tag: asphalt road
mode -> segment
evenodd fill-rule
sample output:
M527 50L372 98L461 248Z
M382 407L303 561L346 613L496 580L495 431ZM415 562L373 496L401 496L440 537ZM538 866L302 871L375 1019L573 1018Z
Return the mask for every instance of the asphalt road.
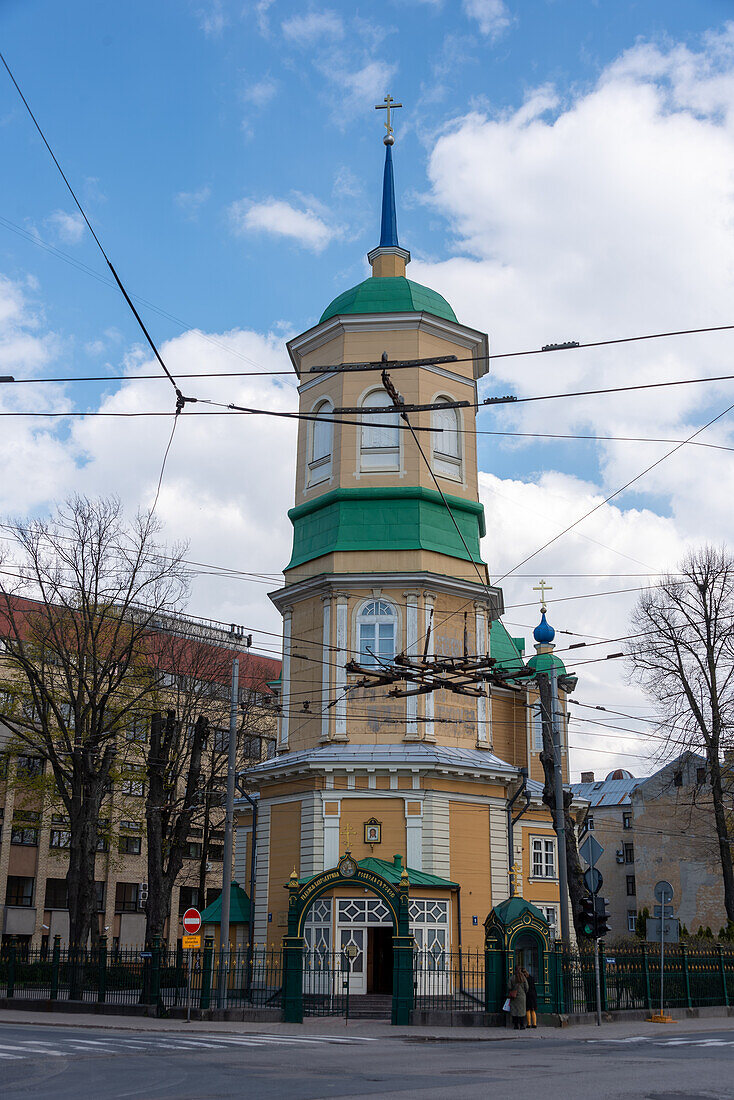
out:
M64 1100L185 1100L242 1097L258 1100L320 1100L327 1097L372 1098L472 1098L539 1097L543 1100L616 1100L621 1097L648 1100L710 1100L734 1097L734 1028L675 1032L675 1036L641 1034L618 1039L580 1039L541 1031L479 1040L459 1031L452 1039L428 1039L420 1034L382 1039L343 1035L337 1020L330 1034L291 1035L246 1031L231 1033L141 1031L63 1027L56 1025L0 1024L0 1095L5 1100L25 1098Z

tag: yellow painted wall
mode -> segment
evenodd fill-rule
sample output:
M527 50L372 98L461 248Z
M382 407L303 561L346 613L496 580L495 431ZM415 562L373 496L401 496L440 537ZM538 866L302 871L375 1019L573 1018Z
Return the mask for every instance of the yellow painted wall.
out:
M405 812L403 799L352 799L342 798L340 821L341 831L348 822L357 832L351 843L352 854L358 860L373 856L391 862L395 853L402 855L404 866L406 861L406 845ZM369 846L364 844L364 823L373 817L382 823L382 842L371 850ZM340 851L344 848L344 831L340 835Z
M478 950L483 944L483 923L491 907L489 828L489 808L480 804L451 802L450 807L450 878L461 885L462 933L462 943L468 950ZM472 925L472 915L478 915L478 926Z
M273 920L268 925L268 943L279 943L284 933L282 924L283 914L287 917L288 893L284 888L294 867L299 871L300 855L301 808L300 801L271 806L268 909L273 915Z

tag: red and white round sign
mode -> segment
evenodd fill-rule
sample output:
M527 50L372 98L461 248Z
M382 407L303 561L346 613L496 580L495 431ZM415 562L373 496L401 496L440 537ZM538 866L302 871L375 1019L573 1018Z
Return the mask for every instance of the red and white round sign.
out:
M194 935L198 933L201 927L201 914L196 908L188 908L183 916L182 921L184 932L189 935Z

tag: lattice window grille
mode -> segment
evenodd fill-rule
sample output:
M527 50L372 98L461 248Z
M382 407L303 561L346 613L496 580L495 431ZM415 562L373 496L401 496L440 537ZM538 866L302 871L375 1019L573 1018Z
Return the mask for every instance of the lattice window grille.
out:
M448 924L448 901L428 899L411 900L409 904L409 915L411 924Z
M321 899L314 902L307 915L306 922L307 925L331 923L331 909L332 903L330 899Z
M339 923L342 924L366 923L367 917L366 900L350 899L345 899L338 902Z

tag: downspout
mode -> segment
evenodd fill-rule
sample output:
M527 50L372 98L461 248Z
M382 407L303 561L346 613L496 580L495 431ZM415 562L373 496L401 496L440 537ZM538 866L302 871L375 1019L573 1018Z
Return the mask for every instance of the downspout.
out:
M524 814L529 809L530 795L527 790L528 776L528 767L521 767L519 771L522 782L520 787L508 802L507 807L508 857L509 881L509 897L515 897L515 883L512 871L514 856L514 825ZM515 803L522 794L526 798L525 806L513 818L512 810Z

